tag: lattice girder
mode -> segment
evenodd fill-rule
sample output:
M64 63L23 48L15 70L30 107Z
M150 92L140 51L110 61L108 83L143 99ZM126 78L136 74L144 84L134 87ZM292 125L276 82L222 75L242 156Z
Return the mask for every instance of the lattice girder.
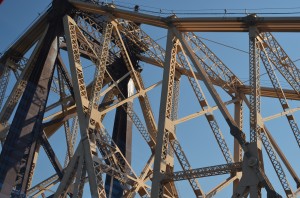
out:
M25 150L21 166L28 166L29 179L25 191L26 196L83 197L90 193L92 197L110 197L116 189L113 184L106 185L104 176L114 178L110 181L117 181L123 197L180 197L180 187L177 181L187 180L195 196L201 198L214 196L227 186L233 187L233 197L249 196L254 198L263 196L261 188L265 188L269 197L281 197L277 191L284 192L287 197L295 197L299 194L300 180L297 174L297 168L288 160L283 151L264 123L269 120L285 116L299 146L300 146L299 130L296 120L298 107L293 109L290 99L299 100L299 70L269 31L300 31L296 22L300 22L298 18L277 21L273 18L264 19L253 15L237 18L181 18L176 16L162 17L147 14L137 8L133 11L120 8L116 5L87 0L66 0L61 2L70 5L70 9L58 9L50 7L32 27L28 29L4 55L0 57L0 108L4 103L0 113L0 141L8 144L13 125L9 121L16 115L14 111L21 98L28 93L24 93L36 62L35 54L41 53L45 33L41 32L40 28L51 27L49 17L57 17L63 21L64 31L60 31L57 43L59 47L56 57L53 61L57 71L49 82L50 98L55 98L55 102L40 110L44 114L40 139L32 144L30 161L26 157L29 150ZM249 32L249 85L245 84L200 38L194 31L241 32ZM203 167L192 168L194 160L187 151L204 148L188 148L184 142L184 137L194 135L187 131L182 136L179 124L202 116L200 128L204 119L208 123L207 128L212 131L221 157L224 164L213 164ZM110 134L112 122L110 116L116 114L115 109L121 109L128 121L133 123L135 127L133 132L137 131L142 154L147 161L138 168L130 162L117 140ZM31 186L39 154L39 144L43 146L50 163L56 173L41 181L37 185ZM284 112L263 118L262 113L264 106L260 103L261 97L278 98ZM152 38L153 32L145 33L144 24L167 29L167 40L156 41ZM64 161L60 161L55 153L57 145L51 138L59 134L65 137ZM214 176L225 175L229 175L218 184L212 183L209 188L201 186L197 179ZM273 87L262 87L260 80L260 58L265 67ZM283 89L275 73L276 68L291 87L291 90ZM196 104L199 111L182 117L185 106ZM124 83L132 82L132 95L124 96ZM147 73L152 65L161 68L161 74ZM18 188L23 173L19 171L17 181L12 188ZM268 170L274 170L278 178L269 177ZM32 55L29 59L24 56L32 46ZM275 179L281 184L283 191L272 183ZM87 62L91 64L92 72L83 66ZM13 72L16 77L12 83L8 76ZM266 168L263 160L269 160L271 166ZM250 112L249 119L244 114L245 107ZM245 131L244 124L249 124L250 131ZM182 87L185 93L192 93L193 97L182 94ZM120 133L125 133L131 129L119 129ZM87 182L90 192L86 192L84 187ZM191 104L182 103L190 97ZM205 160L204 156L199 156L199 162ZM291 175L295 183L288 183ZM11 88L11 92L6 100L4 93L9 93ZM266 153L270 159L261 159ZM59 1L55 0L54 6L60 5ZM155 93L154 89L159 89L160 94ZM0 192L5 190L0 184ZM266 152L262 152L261 143ZM159 44L166 41L166 46ZM137 100L139 104L131 103ZM109 192L107 186L111 187Z

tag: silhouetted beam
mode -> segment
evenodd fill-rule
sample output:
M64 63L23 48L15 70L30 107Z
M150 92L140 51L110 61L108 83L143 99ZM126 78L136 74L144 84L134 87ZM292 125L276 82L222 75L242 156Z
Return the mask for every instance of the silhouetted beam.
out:
M66 82L66 84L71 94L72 98L74 98L73 86L71 80L71 76L70 76L66 67L64 63L60 54L58 54L57 60L58 64L58 68L61 72L65 82Z
M47 137L46 136L44 132L41 136L41 143L48 157L56 172L59 178L62 179L63 175L63 170L61 165L54 152L54 151L51 146L49 142Z
M36 62L33 62L34 68L30 76L26 87L16 112L4 144L0 157L0 197L9 197L14 187L16 187L16 196L24 195L31 181L33 165L34 154L38 145L37 140L42 130L42 122L53 75L55 61L57 56L58 48L57 32L58 30L56 26L50 26L45 36L42 44L38 53L32 56L36 56Z
M258 17L252 18L251 15L244 17L188 17L184 18L172 17L162 17L116 8L111 7L104 5L97 5L90 2L84 2L77 0L68 0L72 5L80 10L102 15L108 14L112 14L114 17L129 20L134 22L146 24L168 29L169 25L172 24L181 32L249 32L249 24L254 24L251 22L255 22L259 31L264 32L300 32L300 17Z

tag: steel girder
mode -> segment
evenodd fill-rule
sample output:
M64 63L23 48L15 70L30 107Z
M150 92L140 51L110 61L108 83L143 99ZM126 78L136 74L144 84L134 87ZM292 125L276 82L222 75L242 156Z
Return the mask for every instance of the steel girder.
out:
M31 158L25 163L31 175L34 169L33 164L37 158L33 153L38 153L39 144L42 144L57 174L43 181L38 185L31 188L22 186L22 192L37 196L59 183L54 197L63 197L68 196L83 197L83 185L88 181L92 196L97 197L114 196L108 189L105 193L102 174L106 174L118 183L119 192L126 197L133 197L137 192L140 196L165 197L178 197L175 181L187 179L197 197L209 197L234 181L234 196L239 197L250 194L250 197L260 197L260 187L265 187L270 197L280 197L275 191L270 180L265 173L261 156L259 142L263 144L286 195L291 198L294 194L277 155L278 155L299 187L299 180L297 174L264 124L269 118L262 119L260 108L260 97L266 96L278 98L285 112L272 117L286 116L298 143L298 128L292 113L298 109L290 109L287 100L292 99L299 100L298 91L298 71L276 40L267 31L298 31L297 18L261 18L253 16L223 19L219 18L192 18L182 19L174 17L162 18L119 9L111 5L102 5L94 1L69 0L75 9L69 12L70 16L64 16L64 38L60 38L59 46L69 54L71 76L60 55L55 61L58 65L57 74L59 101L46 107L45 99L41 106L39 118L34 124L42 123L43 119L47 120L41 129L32 131L42 134L40 139L34 139L30 150ZM35 60L34 55L42 53L39 46L48 47L41 42L45 39L39 31L33 30L47 26L47 18L56 10L51 7L1 58L1 69L1 92L4 93L8 82L8 71L12 70L19 80L4 106L0 116L2 126L1 137L5 142L1 156L8 156L5 151L15 128L15 124L9 125L9 119L20 97L28 94L32 77L36 71L32 65ZM250 31L250 86L244 85L239 79L195 34L187 31ZM193 169L176 133L176 125L204 114L227 164ZM118 142L118 135L124 134L122 129L110 136L102 122L106 114L117 108L116 118L121 115L123 122L130 118L150 148L151 155L140 176L136 174L131 165L125 150L130 148L121 144L127 137ZM177 117L180 97L179 90L182 78L186 76L202 110L182 118ZM144 84L143 76L138 65L139 60L164 68L163 80L146 88ZM63 124L65 132L67 152L63 169L48 140ZM144 23L168 29L168 36L166 50L158 45L150 36L145 33L137 23ZM230 173L230 177L207 193L202 190L197 178ZM235 140L233 157L226 142L226 133L222 134L213 111L219 110L226 121ZM162 84L159 119L157 128L148 92ZM259 63L261 57L272 82L273 88L261 87L259 81ZM90 85L86 85L85 72L82 66L82 57L95 63L96 69ZM243 102L250 110L250 145L243 130ZM275 66L295 90L281 89L271 64ZM38 40L40 41L25 67L20 70L24 53ZM139 99L141 110L146 126L130 104L135 97ZM128 97L124 90L130 76L136 93ZM214 85L219 86L234 99L224 102ZM42 118L44 113L61 105L62 109L47 118ZM208 92L208 97L212 97L217 106L211 107L203 91L204 85ZM80 127L81 141L75 150L76 143L78 123ZM235 104L235 112L234 117L225 105ZM125 69L121 74L115 75L117 65L122 65ZM183 170L174 172L175 158ZM41 98L47 98L50 86ZM18 115L21 111L17 109L14 119L19 119ZM123 126L115 121L115 128ZM118 190L114 186L110 186L111 191ZM152 188L146 183L152 180ZM73 118L72 128L69 122ZM53 71L50 66L45 69ZM46 84L52 81L50 77ZM250 100L245 96L250 94ZM281 50L274 51L274 47ZM204 83L202 87L200 81Z

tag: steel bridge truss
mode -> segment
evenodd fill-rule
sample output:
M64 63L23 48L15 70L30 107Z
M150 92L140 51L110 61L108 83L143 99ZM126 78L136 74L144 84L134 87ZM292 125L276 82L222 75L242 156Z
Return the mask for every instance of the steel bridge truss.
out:
M91 197L179 197L176 181L187 180L196 198L212 197L231 184L234 198L245 197L257 198L262 196L262 188L266 189L267 197L296 197L300 190L299 170L295 170L265 124L269 120L285 116L296 141L289 141L300 146L300 132L294 114L300 108L292 108L288 100L300 100L300 73L297 67L270 32L300 32L300 18L261 18L254 15L237 18L179 18L174 15L166 18L145 14L137 11L123 10L112 4L104 4L97 1L65 0L53 0L52 6L4 53L0 60L0 138L2 145L0 160L0 197L44 197L51 192L49 197L83 197L84 185L88 183ZM177 125L202 116L208 125L224 158L224 163L203 167L193 167L177 135ZM194 32L249 32L249 85L244 84L206 44ZM150 152L147 163L142 168L142 172L135 171L131 154L132 126L139 132ZM185 78L190 86L197 103L201 111L179 118L180 106L190 105L180 103L181 94L180 89ZM32 186L41 146L45 152L55 173ZM281 113L265 118L261 116L261 97L277 98L283 110ZM140 61L163 69L162 79L148 86L145 85L145 75L139 65ZM159 27L167 30L166 46L162 47L141 29L143 24ZM50 137L62 130L64 131L66 150L64 161L59 161ZM208 191L204 191L197 179L228 174L228 178ZM154 100L159 103L158 123L155 118L155 111L148 96L152 90L161 86L161 96ZM116 114L112 134L104 125L105 116L115 110ZM262 67L264 67L273 87L262 87L260 81ZM268 177L265 165L266 155L278 179ZM91 76L83 65L87 62L92 63L95 72ZM278 75L290 85L291 89L282 89ZM228 126L219 125L220 120L213 114L219 110L222 118ZM248 108L250 113L248 122L244 118L244 108ZM273 179L282 186L282 191L273 186ZM65 63L62 53L67 53L69 65ZM250 131L245 131L243 127L245 123L249 123ZM26 59L25 54L33 47L32 54ZM225 92L232 100L225 101L223 96ZM48 102L53 96L58 100L53 103ZM10 80L11 73L15 73L15 81ZM139 107L133 104L134 99L138 99ZM234 109L233 113L228 108L231 103ZM11 90L6 90L12 82ZM193 135L186 131L186 136ZM232 140L233 144L228 144Z

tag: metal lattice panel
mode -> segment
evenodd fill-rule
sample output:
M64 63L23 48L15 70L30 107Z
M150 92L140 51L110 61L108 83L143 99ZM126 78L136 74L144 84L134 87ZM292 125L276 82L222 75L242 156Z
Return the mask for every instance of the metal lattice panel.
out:
M117 5L87 0L53 0L50 8L0 57L0 139L3 144L0 157L0 197L83 197L87 196L96 197L185 197L178 186L179 182L186 182L192 195L199 198L212 197L218 193L222 197L222 188L233 186L232 194L234 198L249 197L296 197L300 191L299 168L286 155L287 150L280 147L278 136L267 122L285 115L290 136L297 141L289 141L300 147L300 134L296 119L299 108L292 107L300 101L299 70L288 54L270 32L299 32L300 17L289 18L261 17L253 14L243 17L195 17L181 18L175 15L166 17L151 15L136 7L132 10L125 9ZM198 36L197 32L245 32L249 34L249 59L244 63L248 66L249 81L242 81L239 75ZM167 30L167 34L162 41L156 41L144 25ZM282 112L264 118L265 105L262 101L266 98ZM49 166L54 170L45 171L48 177L39 178L38 171L41 164ZM198 143L197 147L184 140L189 138ZM207 165L205 157L211 157L214 164ZM47 161L39 161L44 151ZM262 86L266 78L271 86ZM198 154L196 158L190 155L191 151ZM15 79L11 80L11 73L15 73ZM290 86L283 88L282 81ZM61 139L54 143L53 138ZM275 105L273 98L279 100ZM136 159L137 152L141 159Z

